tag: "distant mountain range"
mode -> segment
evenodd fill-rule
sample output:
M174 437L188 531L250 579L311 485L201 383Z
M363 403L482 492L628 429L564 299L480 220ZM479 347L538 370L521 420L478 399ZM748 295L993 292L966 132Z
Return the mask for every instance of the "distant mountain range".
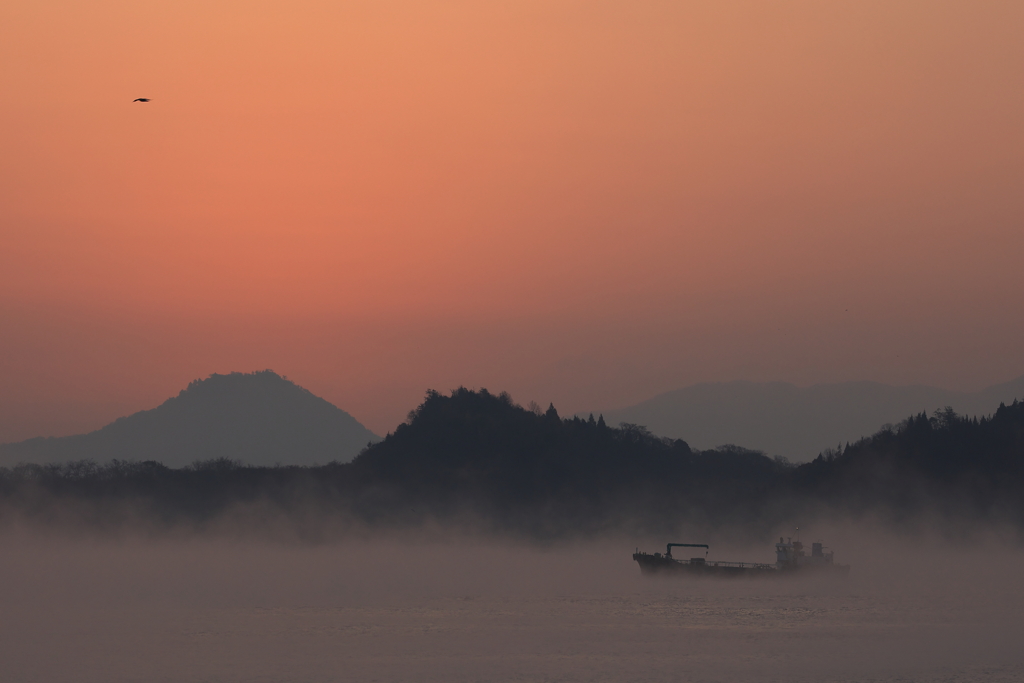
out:
M205 460L226 458L250 465L306 465L350 461L369 443L381 440L344 411L269 370L252 373L215 374L204 380L197 380L158 407L125 417L89 434L55 438L37 438L0 446L0 467L20 463L58 463L87 459L103 462L112 460L157 461L174 468ZM986 415L1024 395L1024 376L974 393L949 391L925 386L896 387L870 382L824 384L803 388L783 382L764 383L740 382L698 384L661 395L629 408L603 412L608 425L627 423L642 425L658 435L684 440L698 451L732 444L801 462L813 460L821 451L874 434L884 425L949 406L962 415Z
M722 383L702 383L662 394L634 406L604 412L605 421L613 425L624 422L642 425L661 436L685 439L692 447L703 449L732 444L787 457L798 462L812 460L824 449L874 434L886 423L895 423L909 416L950 406L958 413L977 416L992 414L1001 403L1010 404L1016 398L1024 398L1024 381L1023 377L973 393L951 391L925 386L892 386L871 382L853 382L815 385L805 388L782 382L760 383L741 381Z
M0 445L0 465L9 466L19 463L55 463L86 459L104 462L112 460L157 461L171 467L179 467L203 460L227 458L253 465L308 465L333 461L348 462L370 443L380 439L349 414L270 370L251 373L212 374L208 379L194 381L185 389L156 408L124 417L96 431L86 434L55 438L36 438L16 443Z
M948 411L910 417L866 439L798 465L738 447L694 451L684 440L668 441L634 426L614 428L599 419L561 418L553 405L544 413L516 405L508 395L459 388L447 396L433 391L388 437L363 450L353 461L312 467L243 467L226 460L209 460L190 467L170 468L155 462L0 467L0 518L41 525L117 530L210 529L209 522L229 513L231 533L285 533L289 539L318 539L381 528L455 529L545 540L625 533L635 537L726 534L734 538L771 538L779 529L836 519L887 521L907 531L927 529L963 541L965 534L1024 531L1024 403L1012 403L981 419L958 416Z

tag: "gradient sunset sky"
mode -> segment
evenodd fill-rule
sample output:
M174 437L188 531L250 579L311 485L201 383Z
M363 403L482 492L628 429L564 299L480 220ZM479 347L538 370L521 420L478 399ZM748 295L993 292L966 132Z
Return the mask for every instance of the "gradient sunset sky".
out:
M440 1L5 0L0 10L0 441L83 432L159 402L209 373L271 368L348 411L379 434L393 429L429 388L484 387L572 412L620 407L693 382L741 379L822 382L864 380L973 389L1024 374L1024 2L848 2Z

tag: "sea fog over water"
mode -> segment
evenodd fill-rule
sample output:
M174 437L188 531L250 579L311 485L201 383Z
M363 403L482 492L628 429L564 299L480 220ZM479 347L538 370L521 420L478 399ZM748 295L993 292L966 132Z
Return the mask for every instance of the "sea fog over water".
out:
M314 545L220 535L150 538L74 538L7 528L0 557L0 653L5 681L737 681L1021 680L1024 676L1024 551L997 536L960 542L874 531L853 524L801 530L805 541L821 537L852 570L848 579L679 580L642 578L631 556L634 549L663 550L665 539L622 538L541 545L470 537L372 537ZM773 562L772 545L711 546L711 559Z

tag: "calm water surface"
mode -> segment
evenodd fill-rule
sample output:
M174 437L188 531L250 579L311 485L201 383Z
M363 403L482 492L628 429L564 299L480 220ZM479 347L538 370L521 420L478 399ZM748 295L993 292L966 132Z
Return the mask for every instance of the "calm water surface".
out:
M4 681L914 681L1024 681L1024 599L1022 554L1004 547L907 546L900 543L848 542L853 574L846 581L690 581L641 579L625 543L604 543L543 550L464 542L436 544L365 543L312 547L219 541L133 542L41 540L21 536L8 538L0 565L0 651ZM734 559L760 560L766 549L750 549Z

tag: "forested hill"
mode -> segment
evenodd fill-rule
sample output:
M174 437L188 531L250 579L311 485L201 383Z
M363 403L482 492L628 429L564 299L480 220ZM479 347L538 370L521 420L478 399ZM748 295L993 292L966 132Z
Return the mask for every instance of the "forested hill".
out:
M683 517L719 524L737 516L749 519L759 515L786 467L758 453L737 448L703 453L693 452L683 440L662 440L636 425L607 426L602 419L561 419L553 406L539 415L515 405L508 396L459 389L446 396L431 391L424 402L397 431L366 450L352 464L354 479L390 490L402 503L442 516L466 513L531 532L560 533L576 529L589 532L620 524L624 520L660 528Z
M314 467L247 468L222 460L174 470L155 463L119 463L109 466L20 467L0 472L0 509L40 510L40 493L109 503L120 498L162 520L204 521L239 503L269 505L296 520L342 519L360 524L413 526L424 523L471 523L489 530L546 537L621 531L666 534L682 528L740 528L753 535L766 535L779 524L806 521L820 514L875 514L898 521L916 517L943 520L953 523L1002 521L1024 526L1024 402L1001 407L992 417L967 420L949 411L912 417L890 429L799 466L736 447L696 452L683 441L662 439L636 425L607 426L600 417L562 419L552 406L542 415L517 406L507 395L459 389L446 396L433 391L395 432L364 450L353 462Z
M612 429L600 419L560 419L553 406L540 416L516 406L508 396L460 389L448 397L433 392L397 431L365 451L353 464L360 478L399 486L406 494L424 502L437 495L442 500L474 500L494 514L525 511L532 504L569 512L621 518L641 517L653 523L659 514L709 523L740 521L759 524L798 510L875 511L901 518L924 511L986 519L1000 516L1024 523L1024 402L1000 407L991 417L971 418L956 415L951 409L914 416L854 444L828 450L810 463L796 465L736 446L695 452L683 441L658 438L641 426L624 424Z
M927 505L952 514L1008 515L1024 523L1024 402L1015 401L1010 405L1000 405L993 415L981 418L961 416L949 408L936 412L930 417L922 413L846 447L827 450L814 460L795 469L794 480L797 490L854 510L862 510L881 504L895 510L910 511Z

